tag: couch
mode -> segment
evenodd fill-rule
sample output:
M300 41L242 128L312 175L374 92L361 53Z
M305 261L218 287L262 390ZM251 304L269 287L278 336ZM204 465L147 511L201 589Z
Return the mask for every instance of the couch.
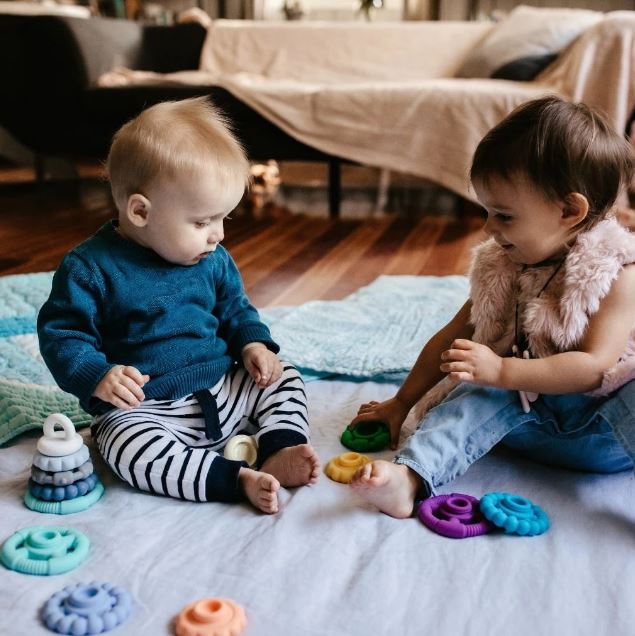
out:
M145 107L166 100L206 94L228 115L252 159L319 160L330 162L330 213L337 214L339 203L339 164L344 160L414 174L446 187L467 199L475 199L467 178L471 155L481 137L517 105L546 93L557 93L571 99L585 101L605 111L617 128L624 131L635 104L635 12L599 12L518 7L500 24L465 22L365 23L276 23L218 20L206 29L195 23L161 27L103 18L84 20L49 16L25 17L0 15L0 57L7 93L0 104L0 124L38 154L89 154L104 157L114 130ZM536 52L520 45L541 41Z

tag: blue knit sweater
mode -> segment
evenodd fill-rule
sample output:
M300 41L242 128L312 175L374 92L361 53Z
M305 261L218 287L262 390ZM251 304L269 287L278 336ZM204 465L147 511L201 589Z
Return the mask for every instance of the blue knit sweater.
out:
M221 245L205 259L192 266L175 265L166 261L153 251L121 237L116 230L116 222L108 222L92 237L68 253L54 276L51 294L38 315L38 334L41 353L54 378L62 389L77 396L83 408L91 414L103 413L115 407L92 396L94 389L110 368L118 364L133 366L151 378L143 388L146 399L177 399L195 391L212 387L241 355L242 347L251 342L262 342L276 354L279 348L245 295L240 275L230 254Z

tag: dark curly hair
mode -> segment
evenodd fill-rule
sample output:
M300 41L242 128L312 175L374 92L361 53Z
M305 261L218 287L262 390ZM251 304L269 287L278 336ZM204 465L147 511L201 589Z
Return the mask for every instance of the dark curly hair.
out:
M486 185L489 178L495 176L508 180L519 177L525 177L531 185L550 199L564 199L569 193L576 192L585 196L589 204L589 214L577 229L589 228L610 212L622 188L630 184L635 170L635 159L632 147L599 112L582 103L573 103L556 96L546 96L521 105L485 135L475 151L470 172L471 182L480 181Z

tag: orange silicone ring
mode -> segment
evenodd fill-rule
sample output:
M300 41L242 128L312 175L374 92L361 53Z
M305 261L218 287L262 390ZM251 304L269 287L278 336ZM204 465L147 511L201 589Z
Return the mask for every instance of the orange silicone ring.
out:
M222 598L208 598L199 600L187 605L180 613L176 621L176 636L239 636L245 628L247 621L244 611L241 606L231 600Z

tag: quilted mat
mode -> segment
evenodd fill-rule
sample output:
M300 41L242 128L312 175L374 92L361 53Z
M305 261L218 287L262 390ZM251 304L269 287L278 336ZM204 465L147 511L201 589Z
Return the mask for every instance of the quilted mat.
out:
M400 382L413 364L422 346L460 307L469 293L467 279L461 276L438 277L382 276L341 301L313 301L297 307L264 309L261 313L282 348L281 357L295 364L307 380L329 377ZM52 272L0 277L0 445L28 429L39 428L48 413L62 411L79 427L89 424L91 418L79 406L77 399L57 388L39 353L36 332L37 311L49 295Z

